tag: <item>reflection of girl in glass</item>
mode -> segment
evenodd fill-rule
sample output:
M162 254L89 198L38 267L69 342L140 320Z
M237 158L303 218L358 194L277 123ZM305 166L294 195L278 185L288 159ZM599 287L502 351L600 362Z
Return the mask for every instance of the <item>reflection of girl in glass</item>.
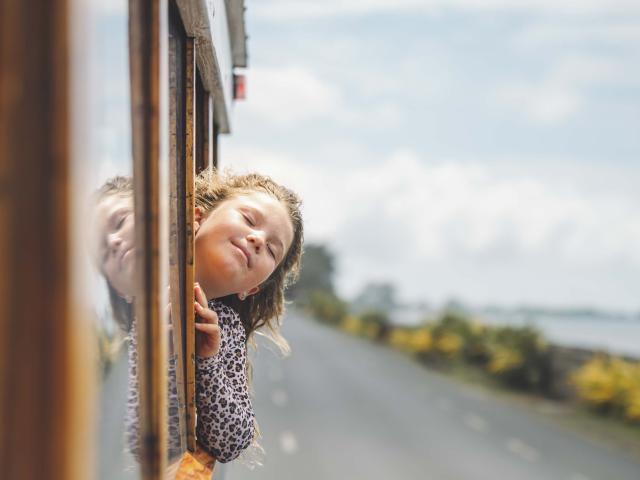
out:
M197 436L199 444L221 462L233 460L250 445L256 431L253 411L248 391L246 347L256 330L263 327L278 346L286 353L288 345L278 332L284 307L284 290L287 283L298 271L302 248L303 230L299 199L294 193L264 176L256 174L223 176L207 170L196 179L195 200L195 296L194 307L198 318L196 344ZM98 192L97 202L103 240L101 248L101 270L106 277L119 324L130 333L130 403L129 442L135 455L137 448L137 385L135 349L136 337L131 312L133 269L134 264L132 190L130 180L117 177L107 182ZM179 438L177 418L169 417L170 440ZM175 394L175 383L170 388L170 413L172 409L171 396ZM170 445L170 457L174 452L180 445Z
M117 176L108 180L95 194L95 220L97 239L93 242L96 247L95 256L95 261L106 280L110 299L115 319L123 331L127 332L131 329L132 315L132 302L134 286L135 253L134 234L133 187L130 177Z

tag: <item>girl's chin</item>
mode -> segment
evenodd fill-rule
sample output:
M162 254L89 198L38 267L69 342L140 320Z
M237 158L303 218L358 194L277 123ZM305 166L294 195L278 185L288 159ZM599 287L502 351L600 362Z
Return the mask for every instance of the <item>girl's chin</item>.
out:
M240 288L236 285L230 285L228 282L223 285L219 285L215 284L210 285L208 290L203 284L201 284L203 288L208 299L225 297L231 295L235 295L239 293L248 290Z

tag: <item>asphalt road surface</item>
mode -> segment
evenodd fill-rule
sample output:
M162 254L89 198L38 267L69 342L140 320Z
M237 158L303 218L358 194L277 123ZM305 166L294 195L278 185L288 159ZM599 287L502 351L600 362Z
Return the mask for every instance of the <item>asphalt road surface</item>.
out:
M261 443L266 451L262 467L251 470L238 461L222 466L216 471L215 480L258 480L319 479L369 480L384 479L476 480L640 480L640 460L595 444L555 425L551 419L528 408L430 371L398 352L348 336L295 314L289 314L285 322L284 334L292 344L294 355L284 360L261 347L254 361L255 410L263 436Z

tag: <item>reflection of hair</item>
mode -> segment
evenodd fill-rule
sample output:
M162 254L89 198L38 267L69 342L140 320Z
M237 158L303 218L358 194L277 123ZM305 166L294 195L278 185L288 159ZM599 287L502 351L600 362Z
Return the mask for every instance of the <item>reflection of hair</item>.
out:
M110 302L114 318L121 329L125 332L129 332L131 328L133 319L133 305L120 295L105 277L108 289Z
M284 258L267 280L261 285L258 292L241 301L234 294L220 299L238 312L245 328L248 342L252 339L252 334L261 327L266 326L270 333L270 337L283 353L287 353L289 349L287 342L278 332L284 310L284 289L296 280L300 266L303 238L303 223L300 209L301 201L295 193L275 182L269 177L255 173L243 175L221 174L209 168L198 175L195 182L195 205L203 209L205 217L222 202L242 193L264 192L279 200L286 208L293 227L294 236L291 245Z
M118 194L126 196L133 196L133 183L131 177L119 176L114 176L106 181L94 194L95 204L99 203L105 197Z
M132 323L133 315L133 311L132 304L126 301L115 289L111 284L109 280L102 270L101 266L98 261L98 267L105 279L107 284L110 302L113 314L116 321L120 328L125 332L129 332ZM116 195L127 196L133 196L133 183L131 177L119 176L114 176L106 181L94 194L94 205L98 205L101 201L110 196Z

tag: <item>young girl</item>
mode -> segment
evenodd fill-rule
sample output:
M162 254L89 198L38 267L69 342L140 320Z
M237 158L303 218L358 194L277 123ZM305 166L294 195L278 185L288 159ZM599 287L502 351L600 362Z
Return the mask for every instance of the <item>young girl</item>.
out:
M196 370L197 437L200 445L223 463L234 459L250 445L255 435L254 415L248 391L246 349L256 330L263 327L281 349L287 351L288 346L278 332L284 305L284 289L297 273L302 252L303 230L299 199L294 193L265 176L257 174L239 175L222 175L209 170L197 177L195 192L195 310L197 315ZM105 207L107 239L103 248L103 271L112 289L123 299L129 295L120 277L126 276L128 262L134 257L132 237L127 239L127 222L134 219L128 212L131 196L103 187L98 196L100 205L115 193L122 198ZM130 373L130 407L129 438L135 452L137 443L137 383L135 349L135 322L122 321L122 325L131 324ZM169 440L179 437L175 415L169 418ZM169 409L177 401L174 380L169 389ZM109 260L116 266L107 273ZM170 377L175 364L170 361ZM170 453L178 447L172 442Z

